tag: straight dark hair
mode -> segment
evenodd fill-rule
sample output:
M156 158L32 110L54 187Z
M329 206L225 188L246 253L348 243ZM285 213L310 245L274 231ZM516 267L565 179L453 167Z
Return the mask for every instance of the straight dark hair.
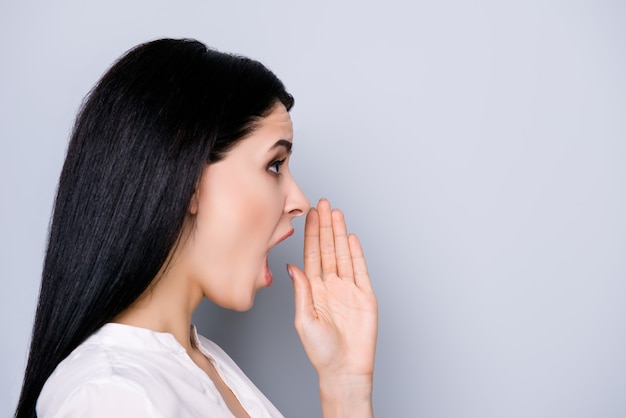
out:
M34 417L37 400L44 384L58 364L95 331L133 303L154 281L180 237L191 199L206 164L218 161L238 142L254 130L258 121L281 102L290 111L294 101L277 77L259 62L247 58L215 51L194 40L161 39L140 45L130 50L108 70L86 98L76 120L59 183L52 219L28 361L15 417Z

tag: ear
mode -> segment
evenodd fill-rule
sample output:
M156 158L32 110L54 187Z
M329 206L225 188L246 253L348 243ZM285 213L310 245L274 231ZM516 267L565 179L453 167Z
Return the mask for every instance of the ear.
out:
M208 163L204 168L202 174L200 178L195 185L195 189L189 204L188 211L190 215L197 215L199 207L200 193L201 188L202 184L202 179L204 179L207 174L209 167Z
M189 205L188 212L192 215L196 215L198 210L199 190L197 186L193 194Z

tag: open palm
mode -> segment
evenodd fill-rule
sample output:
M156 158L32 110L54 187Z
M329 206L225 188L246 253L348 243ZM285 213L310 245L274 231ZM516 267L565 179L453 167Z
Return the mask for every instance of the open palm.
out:
M373 372L377 330L377 303L371 284L362 250L358 238L352 234L348 235L343 214L337 209L331 210L329 201L321 199L316 209L311 209L306 218L304 253L304 272L294 266L288 266L294 282L296 312L295 325L308 357L320 376L372 376Z

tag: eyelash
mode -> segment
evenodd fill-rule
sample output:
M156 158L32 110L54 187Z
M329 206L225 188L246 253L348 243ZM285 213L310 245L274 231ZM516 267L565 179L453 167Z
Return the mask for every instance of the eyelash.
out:
M280 167L285 163L286 159L285 157L285 159L273 161L268 166L268 170L275 175L280 175ZM272 169L275 167L275 170Z

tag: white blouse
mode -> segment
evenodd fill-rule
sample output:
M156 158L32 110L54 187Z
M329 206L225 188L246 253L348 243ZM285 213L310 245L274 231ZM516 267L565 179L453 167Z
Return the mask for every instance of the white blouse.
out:
M39 417L164 417L229 417L233 416L212 381L205 372L194 363L172 334L155 332L147 329L119 324L109 323L93 334L60 363L45 384L36 405L36 412ZM248 378L227 354L213 342L197 334L193 327L192 338L202 352L213 364L226 385L230 388L250 417L274 418L283 416Z

